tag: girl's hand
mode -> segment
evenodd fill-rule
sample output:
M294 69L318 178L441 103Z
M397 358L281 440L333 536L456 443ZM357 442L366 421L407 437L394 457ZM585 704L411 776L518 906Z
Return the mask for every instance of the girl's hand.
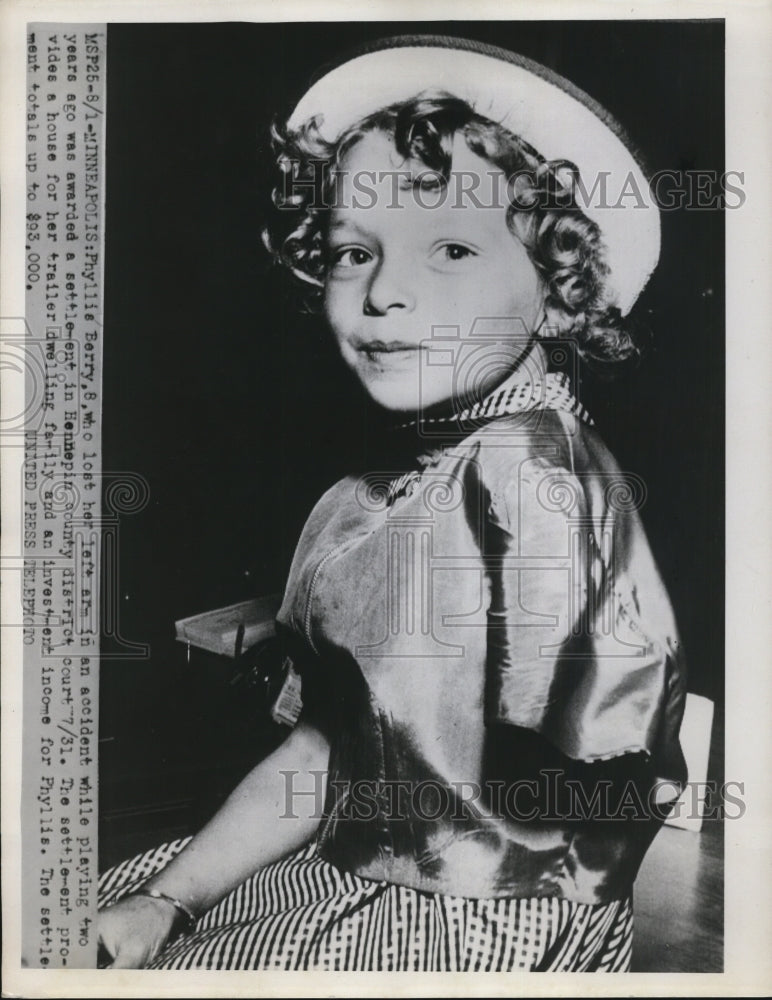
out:
M98 916L98 938L100 946L108 954L110 961L104 968L144 968L158 956L169 938L178 914L174 907L165 901L142 896L129 895L115 904L100 910Z
M163 873L153 877L142 887L168 891L172 897L184 898L195 912L203 914L259 868L274 862L309 842L319 827L318 807L324 799L331 744L319 730L301 720L284 742L248 774L204 828L163 868ZM109 968L144 968L158 957L172 934L180 913L170 901L132 894L98 912L98 926L100 948L107 953ZM319 792L294 804L295 818L286 817L288 807L286 775L298 775L304 788L313 787Z

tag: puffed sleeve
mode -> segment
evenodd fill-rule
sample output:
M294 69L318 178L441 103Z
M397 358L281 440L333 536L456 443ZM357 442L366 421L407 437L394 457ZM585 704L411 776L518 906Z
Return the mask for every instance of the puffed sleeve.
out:
M489 725L507 724L537 731L564 753L577 760L594 761L642 751L652 758L659 776L679 783L686 777L678 736L685 695L685 683L681 651L670 605L646 539L628 481L608 458L602 467L588 461L584 469L561 464L553 450L547 454L533 453L507 465L499 459L487 487L486 569L490 586L487 638L486 687L486 720Z

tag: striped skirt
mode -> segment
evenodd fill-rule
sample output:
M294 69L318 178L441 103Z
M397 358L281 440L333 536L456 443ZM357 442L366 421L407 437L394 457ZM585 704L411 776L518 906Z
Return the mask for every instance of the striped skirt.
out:
M149 967L156 969L232 969L356 971L629 971L632 940L632 906L630 898L603 904L584 904L553 898L523 898L475 899L428 893L389 883L362 879L340 870L319 857L314 843L260 870L200 918L193 932L172 942ZM114 866L100 877L100 905L106 905L137 889L186 845L187 839L166 844Z

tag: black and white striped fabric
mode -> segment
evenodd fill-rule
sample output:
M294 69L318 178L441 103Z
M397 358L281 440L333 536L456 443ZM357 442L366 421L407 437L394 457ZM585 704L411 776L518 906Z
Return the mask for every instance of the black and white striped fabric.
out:
M390 883L365 880L340 870L319 858L314 844L260 870L200 918L193 933L174 941L154 960L153 969L306 970L343 971L629 971L632 940L632 906L630 898L603 904L582 904L554 898L474 899L426 893ZM113 867L100 878L100 905L109 905L137 888L184 847L187 839L161 846Z

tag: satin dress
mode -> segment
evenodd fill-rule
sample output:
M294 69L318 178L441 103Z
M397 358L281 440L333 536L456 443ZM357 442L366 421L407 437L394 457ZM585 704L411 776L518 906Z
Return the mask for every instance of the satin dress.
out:
M394 466L344 478L319 499L299 540L276 627L302 681L303 716L324 731L332 745L324 810L315 843L258 872L201 918L193 934L171 943L153 964L156 968L621 971L629 968L632 934L632 886L643 856L687 776L677 735L685 701L685 665L673 613L638 514L646 489L636 475L620 470L562 375L548 375L539 383L513 378L466 412L404 429ZM127 861L102 876L102 900L109 904L139 885L185 845L177 841Z

